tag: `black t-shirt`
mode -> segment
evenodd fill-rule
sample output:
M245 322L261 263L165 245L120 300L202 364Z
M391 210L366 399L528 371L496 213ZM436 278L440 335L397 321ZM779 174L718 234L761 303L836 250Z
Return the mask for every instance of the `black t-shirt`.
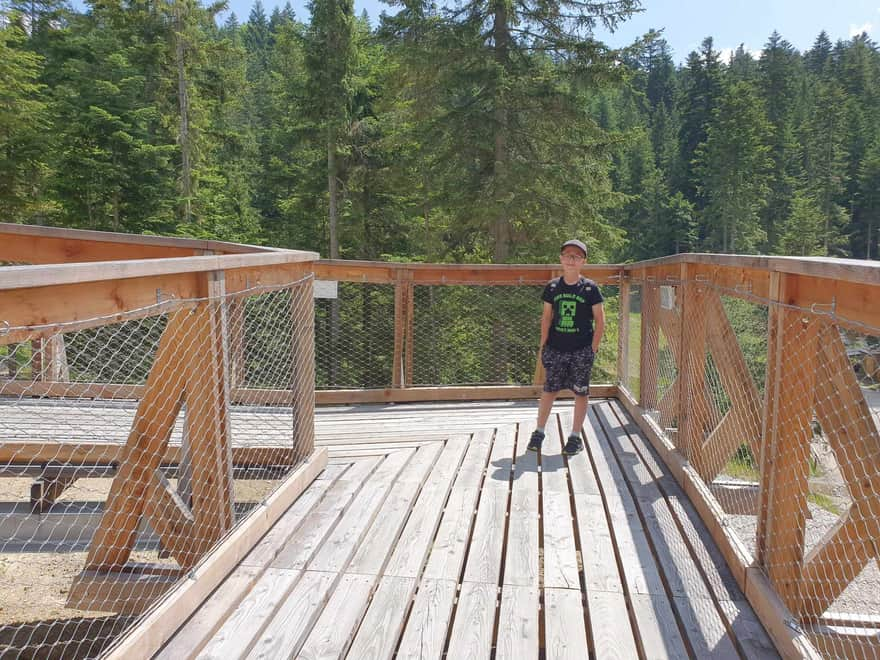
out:
M568 285L561 276L549 282L543 292L542 299L553 306L553 318L546 344L558 350L567 352L577 350L591 344L593 336L593 306L604 301L598 286L595 282L581 276L576 284Z

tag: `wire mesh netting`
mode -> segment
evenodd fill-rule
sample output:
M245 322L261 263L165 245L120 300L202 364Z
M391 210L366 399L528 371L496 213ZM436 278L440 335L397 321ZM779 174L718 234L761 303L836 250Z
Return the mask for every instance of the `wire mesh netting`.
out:
M878 568L880 528L880 386L880 330L837 316L832 306L793 307L755 296L746 290L729 290L702 280L669 286L651 281L639 283L638 323L630 321L630 333L639 332L638 350L644 360L637 383L631 375L625 384L706 484L724 512L723 526L739 539L817 647L827 657L877 657L876 635L880 616L880 572Z
M2 346L0 353L14 368L3 372L0 384L0 657L93 657L134 622L139 614L196 564L238 523L273 493L313 446L314 362L312 276L283 285L202 299L166 301L150 308L48 328L4 328L2 339L31 338Z
M395 298L393 285L339 282L337 298L316 300L315 328L317 386L320 389L388 387L392 384L394 341Z

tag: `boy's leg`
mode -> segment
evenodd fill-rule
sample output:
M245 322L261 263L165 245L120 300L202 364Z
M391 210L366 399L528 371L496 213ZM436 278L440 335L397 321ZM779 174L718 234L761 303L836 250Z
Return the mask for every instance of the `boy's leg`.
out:
M539 407L536 430L532 433L527 449L531 451L539 451L545 436L545 427L554 401L558 394L556 391L546 392L542 392L539 402Z
M539 407L537 419L537 428L544 429L554 402L559 392L542 392L539 402Z
M586 416L589 400L589 395L576 395L573 416L573 421L570 436L576 435L580 435Z

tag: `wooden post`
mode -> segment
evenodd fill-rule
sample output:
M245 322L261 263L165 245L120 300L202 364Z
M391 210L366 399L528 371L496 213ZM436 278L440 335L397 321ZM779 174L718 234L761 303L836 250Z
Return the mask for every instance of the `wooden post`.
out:
M230 298L228 304L228 311L227 318L229 326L227 334L229 342L229 360L230 364L229 371L230 385L232 389L246 387L246 353L245 316L246 298Z
M225 287L224 271L206 273L204 282L207 292L207 300L199 304L191 317L190 332L186 339L187 360L186 415L186 436L190 446L186 454L191 464L192 485L191 506L195 522L192 540L200 557L232 526L234 519L232 471L232 446L229 416L230 401L228 373L228 350Z
M392 383L392 387L397 388L402 387L403 379L403 359L406 325L406 303L405 288L406 286L401 277L401 272L399 269L394 286L394 337Z
M310 276L306 280L294 285L291 290L292 336L292 363L293 379L291 384L292 400L294 461L297 462L311 455L314 449L315 436L314 423L315 392L314 301L313 286L314 278Z
M704 302L706 293L704 283L690 280L687 265L682 263L681 286L685 292L682 307L681 336L680 344L681 360L679 379L682 387L678 399L678 448L687 459L692 460L702 447L704 426L707 415L707 407L709 403L705 394L705 373L707 326L707 315Z
M797 284L797 276L773 272L771 276L771 299L777 302L770 308L767 372L762 440L761 480L757 535L757 562L764 570L777 593L792 612L800 612L800 590L802 578L810 448L816 377L818 321L802 312L784 307Z
M619 300L618 341L617 383L629 389L629 369L630 297L630 283L625 271L621 270L620 275Z
M60 333L32 340L32 379L51 382L66 382L70 379L63 334Z
M405 285L404 293L405 315L405 363L402 387L413 386L414 353L414 286L411 280L411 273L407 272L405 273L410 276L409 280Z
M659 288L654 277L648 276L646 271L642 271L644 275L642 287L641 312L641 341L639 405L644 410L654 410L657 406L658 362L659 344Z

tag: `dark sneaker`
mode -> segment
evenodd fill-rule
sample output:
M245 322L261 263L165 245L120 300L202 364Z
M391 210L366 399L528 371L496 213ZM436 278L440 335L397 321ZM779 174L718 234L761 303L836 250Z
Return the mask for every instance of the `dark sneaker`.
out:
M578 435L570 435L563 449L563 454L570 456L574 455L582 451L583 447L582 438Z
M545 435L544 433L536 429L532 434L529 442L527 448L530 451L540 451Z

